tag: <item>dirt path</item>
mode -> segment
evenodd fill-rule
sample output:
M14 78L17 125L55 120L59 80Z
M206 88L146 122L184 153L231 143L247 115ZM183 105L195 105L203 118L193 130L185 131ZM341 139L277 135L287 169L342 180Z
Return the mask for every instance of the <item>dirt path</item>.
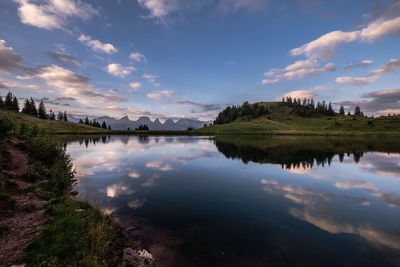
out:
M32 183L23 180L23 176L28 168L28 155L19 148L21 144L13 140L7 147L9 154L6 159L0 163L0 193L3 197L8 196L15 200L15 204L5 204L3 200L0 212L0 223L4 228L8 228L0 237L0 266L8 266L16 259L20 257L26 247L33 238L39 235L40 231L40 227L47 218L44 209L45 200L41 197L40 193L32 189Z

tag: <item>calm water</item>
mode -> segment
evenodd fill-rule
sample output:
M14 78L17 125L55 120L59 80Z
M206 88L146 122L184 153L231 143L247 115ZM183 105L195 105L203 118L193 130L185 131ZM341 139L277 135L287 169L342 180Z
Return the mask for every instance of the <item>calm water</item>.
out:
M154 254L160 265L173 266L400 266L400 144L395 140L342 139L237 136L233 137L159 137L116 136L68 143L67 150L72 158L77 171L79 199L87 201L118 217L125 226L136 226L131 235L142 240L142 244Z

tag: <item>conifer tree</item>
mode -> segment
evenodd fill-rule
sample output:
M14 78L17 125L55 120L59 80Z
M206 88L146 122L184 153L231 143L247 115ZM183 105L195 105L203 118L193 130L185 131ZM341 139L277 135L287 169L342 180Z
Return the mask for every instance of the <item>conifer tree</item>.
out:
M30 115L37 117L38 113L37 114L37 109L34 101L32 97L30 99Z
M55 120L56 117L53 111L51 110L53 109L50 109L49 116L49 120Z
M357 105L354 110L354 116L362 116L361 108Z
M5 103L5 109L10 110L12 110L13 104L12 106L13 101L12 97L13 98L11 91L10 93L9 91L5 98L4 105Z
M343 105L341 105L339 111L339 115L344 116L345 114L344 108Z
M62 121L63 119L63 113L60 111L57 116L57 120Z
M108 130L112 130L112 129L110 125L108 125Z
M31 115L30 104L29 99L26 99L24 103L24 107L23 107L22 111L24 114Z
M85 119L85 123L86 125L90 125L90 122L87 116Z
M63 120L67 122L68 122L67 112L65 111L64 110L63 116Z
M4 107L4 102L2 96L0 96L0 109L3 109Z
M12 110L16 112L19 112L19 105L18 100L16 96L13 97L12 106Z
M84 123L82 119L80 119L79 122L81 124L83 124Z
M104 129L107 129L107 126L104 120L101 127Z
M47 115L46 109L44 104L43 101L41 101L38 108L38 117L41 119L46 119L48 118Z

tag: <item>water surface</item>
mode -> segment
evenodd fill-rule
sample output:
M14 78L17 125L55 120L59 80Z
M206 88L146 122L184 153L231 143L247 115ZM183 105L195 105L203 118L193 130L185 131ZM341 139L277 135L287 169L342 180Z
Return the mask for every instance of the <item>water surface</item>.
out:
M400 146L398 140L362 138L271 137L250 136L202 137L168 136L162 137L132 136L114 136L69 142L67 147L77 171L79 199L89 202L119 218L124 226L136 226L131 234L156 256L160 265L175 266L400 266Z

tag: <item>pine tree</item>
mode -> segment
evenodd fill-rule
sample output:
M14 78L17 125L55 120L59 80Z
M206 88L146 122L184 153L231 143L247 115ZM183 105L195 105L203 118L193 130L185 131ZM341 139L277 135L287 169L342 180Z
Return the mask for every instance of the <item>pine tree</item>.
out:
M33 116L37 117L38 113L37 114L37 109L34 101L32 97L30 99L30 114Z
M53 111L50 109L49 116L49 120L55 120L56 117Z
M63 113L60 111L57 116L57 120L62 121L63 119Z
M31 114L30 105L29 99L26 99L24 103L24 106L22 110L23 113L29 115Z
M345 111L343 105L341 105L339 111L339 115L344 116L345 115Z
M357 105L354 110L354 116L361 116L362 115L361 108Z
M106 129L107 129L107 126L104 120L101 127L101 128Z
M90 123L88 117L85 118L85 123L86 125L90 125Z
M5 103L5 109L10 110L12 110L13 104L12 106L13 98L12 100L13 96L11 92L10 92L6 95L4 105Z
M45 106L43 102L44 101L41 101L38 108L38 117L41 119L46 119L48 118Z
M67 122L68 122L68 118L67 113L65 110L63 114L63 120Z
M12 106L12 110L16 112L19 112L19 105L18 100L16 96L13 97Z
M108 125L108 130L112 130L110 125Z
M79 122L79 124L83 124L84 123L82 119L80 119Z
M4 109L4 102L2 96L0 96L0 109Z

